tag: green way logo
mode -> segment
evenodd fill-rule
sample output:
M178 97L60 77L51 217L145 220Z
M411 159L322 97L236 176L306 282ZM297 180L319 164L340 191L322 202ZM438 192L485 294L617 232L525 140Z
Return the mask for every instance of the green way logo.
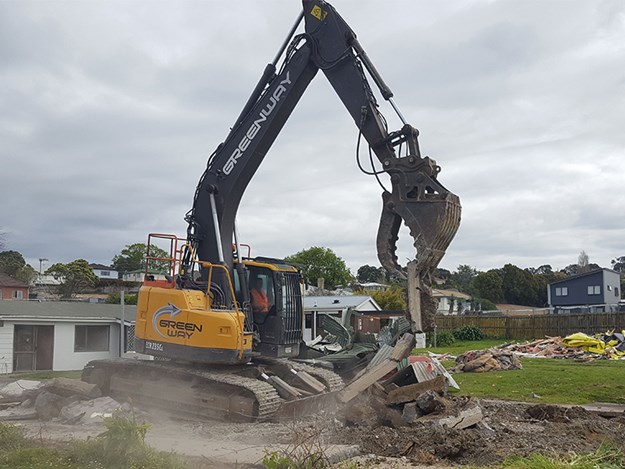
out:
M202 325L198 325L193 323L182 321L178 321L174 319L182 310L174 305L170 302L167 306L162 307L154 314L152 322L153 324L153 329L161 336L166 339L172 337L191 338L195 332L202 332Z

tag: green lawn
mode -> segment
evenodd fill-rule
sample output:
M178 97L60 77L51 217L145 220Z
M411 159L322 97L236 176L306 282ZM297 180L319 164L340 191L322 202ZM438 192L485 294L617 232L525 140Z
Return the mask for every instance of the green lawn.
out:
M601 360L586 362L571 359L521 358L523 369L507 371L478 373L458 373L453 375L461 389L452 393L459 395L464 395L488 398L541 403L580 404L603 402L625 404L625 361ZM459 355L469 350L485 349L505 342L501 340L485 340L472 342L457 342L448 347L416 349L415 353L424 354L430 351L437 353L448 353ZM454 361L449 360L442 362L448 368L454 365Z

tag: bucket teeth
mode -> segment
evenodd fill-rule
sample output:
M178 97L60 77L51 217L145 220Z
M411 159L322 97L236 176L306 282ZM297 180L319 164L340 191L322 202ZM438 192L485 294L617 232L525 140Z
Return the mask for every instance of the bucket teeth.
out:
M417 271L423 274L434 272L459 228L461 213L460 198L443 187L429 171L416 171L397 167L389 172L394 185L392 193L386 192L382 193L383 207L377 239L378 258L385 269L401 278L405 278L405 269L399 264L396 253L399 229L402 222L407 226L413 239L416 252Z

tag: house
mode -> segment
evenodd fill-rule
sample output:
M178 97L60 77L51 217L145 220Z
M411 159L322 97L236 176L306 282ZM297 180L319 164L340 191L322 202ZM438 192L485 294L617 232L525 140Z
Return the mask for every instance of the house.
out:
M99 264L92 263L88 265L99 279L118 279L119 275L117 271L111 267Z
M381 329L402 317L406 317L406 311L381 311L373 310L371 311L365 310L354 311L352 317L352 326L355 332L360 332L364 334L375 334L379 333Z
M115 358L120 356L121 317L124 317L126 343L134 337L134 329L130 321L134 321L136 317L136 306L126 305L122 311L120 305L99 304L83 302L58 302L36 301L4 302L0 301L0 373L37 370L51 370L55 371L80 370L91 360Z
M445 315L452 314L460 314L470 307L470 302L471 296L453 289L448 290L442 289L432 289L432 295L437 301L437 314L441 314Z
M3 273L0 273L0 300L27 300L29 297L29 286Z
M617 310L621 298L620 285L620 274L614 270L603 268L569 277L565 279L549 284L547 290L549 307L555 312L601 312Z
M123 281L128 282L143 283L146 272L143 268L142 270L137 270L123 273L122 278ZM165 274L159 273L147 272L152 276L154 280L165 280L166 278Z
M355 312L374 311L381 311L381 308L372 297L365 295L341 295L339 296L304 296L304 303L305 322L304 333L304 341L310 341L322 332L320 325L320 319L321 315L331 315L340 321L349 308ZM354 313L354 320L358 321L358 316ZM359 330L355 326L354 331Z

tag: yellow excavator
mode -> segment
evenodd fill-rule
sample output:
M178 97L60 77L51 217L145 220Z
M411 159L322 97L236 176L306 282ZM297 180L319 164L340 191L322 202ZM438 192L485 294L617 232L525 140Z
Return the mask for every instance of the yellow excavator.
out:
M434 160L420 155L417 130L407 123L393 99L393 95L369 59L353 31L330 4L322 0L302 0L303 9L275 57L267 67L227 137L212 154L196 189L192 209L184 216L188 226L185 240L168 234L149 234L145 281L138 294L135 351L155 357L152 361L122 359L92 361L83 372L83 380L98 384L105 392L162 407L177 414L233 420L262 420L311 412L344 386L340 377L328 369L307 366L294 360L301 352L303 324L302 277L296 266L280 260L244 255L236 233L235 218L244 191L316 72L322 71L354 120L358 130L357 155L363 137L368 144L371 169L358 168L380 180L380 174L389 174L391 189L383 191L383 207L377 238L378 259L389 273L405 278L405 269L397 263L396 244L401 223L405 223L415 241L420 279L432 273L458 229L460 218L460 200L436 179L441 169ZM370 84L372 79L384 99L390 102L403 124L399 130L389 131ZM253 286L262 291L263 308L255 308ZM150 273L156 265L167 272L160 278ZM157 256L154 247L166 245L167 256ZM296 33L303 19L305 31ZM373 154L379 161L380 169L375 168Z

